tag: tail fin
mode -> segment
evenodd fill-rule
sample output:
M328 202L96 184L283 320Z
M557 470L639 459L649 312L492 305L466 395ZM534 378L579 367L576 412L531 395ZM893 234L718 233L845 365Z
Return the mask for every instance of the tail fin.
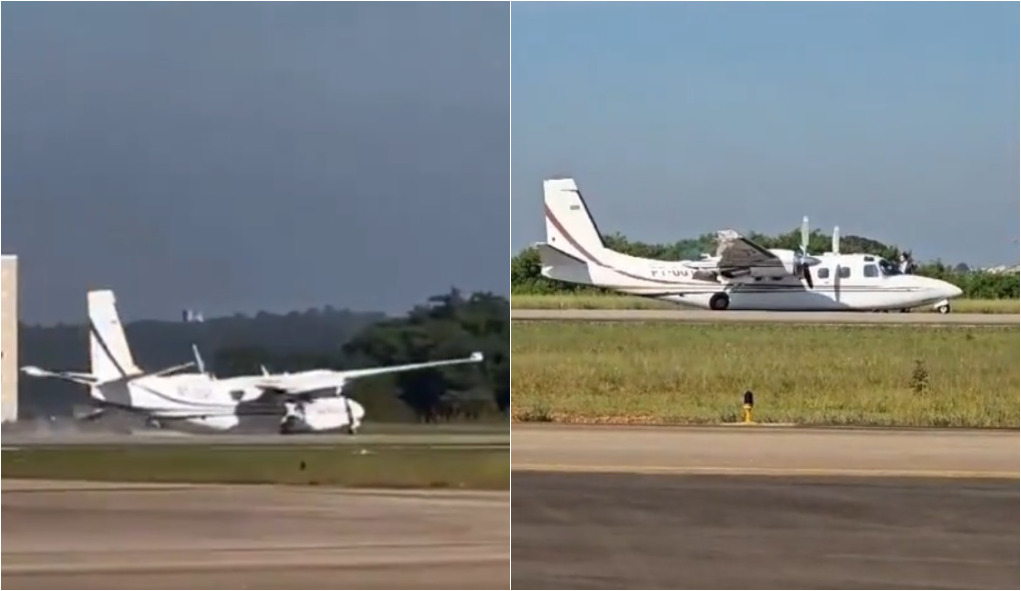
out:
M90 325L90 344L91 374L101 381L114 380L141 373L132 356L116 307L114 293L109 290L88 291L88 310Z
M564 253L591 264L598 264L599 255L606 247L596 224L591 216L574 179L548 179L543 182L544 194L547 243Z

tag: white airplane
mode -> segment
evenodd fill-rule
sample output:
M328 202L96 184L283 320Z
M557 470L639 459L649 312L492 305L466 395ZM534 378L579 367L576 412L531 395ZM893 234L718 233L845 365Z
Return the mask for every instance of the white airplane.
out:
M27 365L21 370L29 376L57 379L88 386L94 411L81 418L92 419L111 411L144 417L148 424L159 427L166 426L187 431L227 431L243 427L262 427L276 423L281 433L301 431L317 432L344 429L353 434L358 430L365 416L364 407L342 393L346 384L353 379L384 374L483 361L482 352L476 352L465 358L352 370L314 370L285 374L271 374L262 367L262 374L219 379L206 372L196 347L192 347L197 360L155 372L144 372L135 363L116 309L114 293L108 289L88 292L88 307L90 326L90 372L50 371ZM178 373L193 366L200 364L200 372Z
M604 287L621 293L659 299L697 308L716 310L819 311L851 310L868 311L900 310L931 304L942 313L950 312L949 300L963 294L959 288L945 281L901 273L896 265L880 257L866 254L843 254L839 252L839 227L834 230L832 252L813 256L807 252L808 218L803 219L801 246L799 250L767 249L731 230L717 232L718 248L715 256L704 255L701 260L663 261L630 256L607 248L573 178L544 180L546 242L537 244L541 260L543 276L560 281Z

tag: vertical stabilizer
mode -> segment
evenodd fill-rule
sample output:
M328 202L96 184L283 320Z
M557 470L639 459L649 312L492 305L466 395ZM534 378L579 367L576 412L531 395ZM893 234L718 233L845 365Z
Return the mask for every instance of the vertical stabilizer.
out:
M114 293L109 290L97 290L88 292L88 311L89 317L91 373L101 381L113 380L141 373L132 356L116 307Z
M589 263L595 263L598 259L599 253L605 249L605 244L578 188L574 179L548 179L543 182L546 226L546 243L565 253Z

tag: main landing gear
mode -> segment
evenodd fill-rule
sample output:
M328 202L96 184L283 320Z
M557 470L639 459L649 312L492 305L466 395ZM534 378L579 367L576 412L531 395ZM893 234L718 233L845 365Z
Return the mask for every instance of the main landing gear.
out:
M728 309L730 301L728 293L718 292L713 294L709 300L709 306L711 310L720 311Z

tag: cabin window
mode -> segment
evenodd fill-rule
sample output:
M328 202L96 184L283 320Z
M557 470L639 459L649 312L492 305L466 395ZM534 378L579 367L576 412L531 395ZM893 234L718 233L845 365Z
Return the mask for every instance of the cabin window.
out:
M881 271L883 275L889 276L898 275L902 274L900 269L895 265L889 261L884 259L880 259L878 263Z
M868 278L875 278L879 276L879 272L878 267L874 264L869 264L864 266L864 276Z
M244 396L244 390L234 390L229 393L231 397L236 403L242 400Z
M816 273L818 279L828 279L830 276L830 270L827 268L819 268Z
M851 274L849 267L843 267L843 266L839 268L838 274L839 278L844 279L849 278Z

